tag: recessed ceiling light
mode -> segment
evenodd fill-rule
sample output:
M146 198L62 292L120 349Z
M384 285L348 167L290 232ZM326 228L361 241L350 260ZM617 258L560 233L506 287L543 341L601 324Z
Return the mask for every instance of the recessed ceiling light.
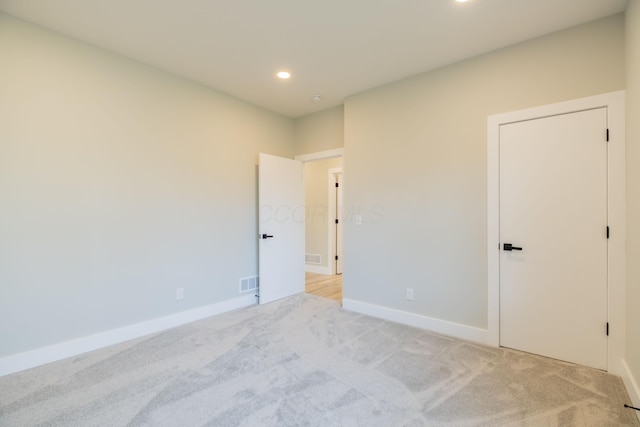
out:
M316 102L316 103L321 101L322 99L323 98L319 95L313 95L311 99L315 102Z
M281 71L277 73L277 76L282 79L287 79L291 77L291 74L289 72L283 71Z

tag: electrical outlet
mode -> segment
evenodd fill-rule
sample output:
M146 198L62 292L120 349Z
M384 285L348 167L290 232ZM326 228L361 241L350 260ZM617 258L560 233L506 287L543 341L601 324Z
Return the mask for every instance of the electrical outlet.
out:
M410 301L414 301L414 289L410 288L406 288L406 299Z
M184 289L182 288L177 288L176 291L176 301L180 301L184 299Z

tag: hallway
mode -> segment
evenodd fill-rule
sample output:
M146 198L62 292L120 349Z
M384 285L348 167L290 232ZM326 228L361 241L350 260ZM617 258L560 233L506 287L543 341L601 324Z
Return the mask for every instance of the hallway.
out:
M332 276L306 272L305 292L310 294L331 299L336 301L342 306L342 275L334 275Z

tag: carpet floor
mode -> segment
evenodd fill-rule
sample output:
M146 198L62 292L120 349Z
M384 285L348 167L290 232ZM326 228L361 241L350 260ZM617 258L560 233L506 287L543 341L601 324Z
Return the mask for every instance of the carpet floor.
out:
M0 426L423 426L640 426L634 412L622 405L630 402L620 378L597 370L506 349L487 347L342 310L334 301L302 294L269 304L234 311L90 353L0 378Z

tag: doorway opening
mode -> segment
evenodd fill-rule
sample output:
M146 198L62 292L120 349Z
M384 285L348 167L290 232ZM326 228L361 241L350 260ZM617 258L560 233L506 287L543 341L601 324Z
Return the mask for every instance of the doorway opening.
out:
M305 289L308 293L342 302L342 266L343 258L342 249L343 245L342 230L342 197L343 175L342 167L343 149L339 149L304 155L295 158L303 162L305 195L305 210L306 214L305 227Z

